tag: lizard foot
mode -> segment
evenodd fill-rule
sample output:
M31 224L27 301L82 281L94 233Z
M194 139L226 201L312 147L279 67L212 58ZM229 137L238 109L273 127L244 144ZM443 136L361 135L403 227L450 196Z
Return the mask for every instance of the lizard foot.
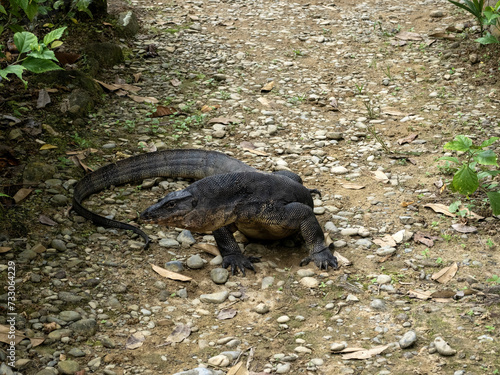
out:
M337 258L332 254L329 248L326 248L321 251L316 253L311 254L300 262L300 266L308 265L312 260L319 269L323 269L327 270L330 265L334 270L338 268Z
M241 254L230 254L232 255L227 255L223 257L222 267L225 268L231 266L231 274L234 275L240 271L245 277L245 268L256 272L254 267L252 263L260 262L260 258L256 257L246 257Z

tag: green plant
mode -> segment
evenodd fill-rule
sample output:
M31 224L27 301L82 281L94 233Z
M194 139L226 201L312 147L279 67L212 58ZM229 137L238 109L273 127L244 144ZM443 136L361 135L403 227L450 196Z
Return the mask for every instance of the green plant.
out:
M430 250L427 248L423 250L421 254L422 254L424 258L429 258L430 254Z
M383 71L385 75L386 75L389 80L392 80L392 75L390 69L391 68L388 64L385 69Z
M500 284L500 276L497 275L493 275L485 281L490 282L492 282L498 284Z
M500 170L490 170L481 166L494 166L498 167L497 156L492 150L486 149L499 139L499 137L492 137L484 141L479 145L474 145L471 139L463 135L457 135L454 140L445 144L443 149L461 152L460 159L457 157L446 156L439 159L453 162L460 167L455 172L450 186L452 190L468 197L480 188L486 192L494 215L500 214L500 192L496 191L498 184L493 182L480 185L481 180L494 177L500 174Z
M358 91L359 94L363 94L362 93L364 89L364 85L363 84L359 85L355 83L355 86Z
M436 260L436 264L441 265L443 263L443 259L440 257L439 256Z
M495 246L494 242L490 239L489 238L486 242L486 245L491 248Z
M485 327L487 331L488 332L492 332L496 329L495 328L494 326L490 326L489 325L485 326Z
M13 35L14 43L18 50L19 54L16 60L5 68L0 70L0 76L8 81L7 75L12 74L16 75L24 84L27 88L27 82L23 78L23 71L27 70L34 73L41 73L49 71L62 69L54 61L58 62L53 51L49 49L49 44L52 49L64 44L59 40L67 27L61 27L50 32L43 37L43 42L39 43L38 38L33 34L29 32L18 32ZM5 57L4 53L0 52L0 57Z
M470 13L475 17L481 29L481 35L484 29L483 20L483 12L485 0L462 0L463 3L451 0L447 0L451 3L456 6L461 8Z

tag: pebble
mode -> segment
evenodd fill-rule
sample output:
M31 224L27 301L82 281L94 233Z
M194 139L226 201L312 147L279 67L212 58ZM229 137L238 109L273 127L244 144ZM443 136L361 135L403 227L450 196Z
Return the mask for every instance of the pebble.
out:
M80 370L80 366L78 362L70 360L66 360L64 361L60 361L58 364L58 370L63 374L73 375L75 373Z
M450 356L455 355L457 351L456 350L451 348L451 347L444 339L440 337L436 337L434 341L434 345L438 353L444 356Z
M299 281L301 285L307 288L315 288L319 286L319 282L316 278L312 277L304 277Z
M221 268L214 268L210 273L211 278L214 283L219 284L225 284L229 277L229 272L227 269Z
M253 311L254 311L260 314L265 314L270 311L270 309L268 305L264 303L259 303L258 305L254 307Z
M334 352L338 352L341 351L347 347L347 343L345 342L335 342L337 343L332 343L330 346L330 351Z
M229 292L224 290L224 291L208 294L204 294L200 295L199 299L203 302L208 303L219 304L225 301L229 295Z
M386 304L384 300L378 299L374 299L370 304L371 308L372 308L376 310L385 310L386 308Z
M269 276L262 278L261 289L266 289L272 286L274 282L274 277L270 276Z
M189 268L194 269L199 269L203 267L205 263L201 256L197 254L191 256L187 259L186 264Z
M411 330L411 331L406 332L403 336L399 341L399 344L401 348L405 349L412 346L415 342L416 342L417 338L416 332Z

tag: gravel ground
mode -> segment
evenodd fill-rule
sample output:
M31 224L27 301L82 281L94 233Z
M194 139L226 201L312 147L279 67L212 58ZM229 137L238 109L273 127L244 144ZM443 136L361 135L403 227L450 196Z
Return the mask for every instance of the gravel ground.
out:
M76 149L91 146L96 150L83 161L94 168L124 157L156 149L192 147L223 151L263 171L290 169L303 177L306 187L319 189L323 195L315 197L315 213L339 254L347 259L339 270L320 271L313 266L298 267L306 251L299 238L261 244L237 237L246 254L261 256L256 272L233 276L218 267L222 260L204 251L214 243L212 235L142 224L154 242L145 252L139 239L126 232L95 227L84 219L67 213L73 186L83 173L44 152L35 168L46 172L35 193L24 202L31 210L30 234L24 238L2 237L2 277L9 282L9 265L15 265L17 346L13 360L7 344L0 351L0 374L225 374L240 361L244 367L230 374L496 374L500 370L498 288L494 275L500 275L498 220L477 202L475 209L487 219L468 222L479 231L461 234L450 227L460 221L423 207L431 202L448 205L458 198L437 184L452 178L435 160L444 155L443 144L464 133L476 141L500 135L498 112L498 51L474 44L474 28L447 34L446 40L429 36L451 27L459 31L470 24L471 18L445 1L429 0L406 4L395 1L336 2L222 1L207 0L163 3L144 0L131 2L144 28L126 48L126 63L112 68L102 80L113 82L116 76L141 88L136 96L157 98L158 104L141 103L108 92L105 104L89 117L76 120L87 125L73 138ZM114 188L89 198L84 204L100 214L126 221L170 191L187 186L189 181L156 179L137 185ZM149 265L160 266L192 277L189 283L160 277ZM151 117L157 105L182 111L179 116ZM432 275L457 265L459 269L444 283L435 281ZM37 223L40 213L55 221L53 227ZM427 243L414 240L418 232L424 233ZM8 316L0 318L1 326L10 328ZM6 307L8 294L3 294L0 302Z

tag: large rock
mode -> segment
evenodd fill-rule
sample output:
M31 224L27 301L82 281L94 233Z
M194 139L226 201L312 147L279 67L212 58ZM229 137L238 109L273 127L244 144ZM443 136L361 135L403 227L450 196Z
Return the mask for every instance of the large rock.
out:
M118 32L122 35L126 37L131 37L138 33L140 26L136 16L133 12L129 10L130 11L123 12L118 15L118 22L117 20L118 28Z
M121 49L118 45L111 43L106 42L104 43L94 43L90 44L85 48L85 52L87 56L94 59L98 62L100 67L109 68L121 63L125 60Z
M43 181L50 179L55 174L56 170L53 165L46 164L41 162L36 161L26 165L23 174L23 184L38 184Z

